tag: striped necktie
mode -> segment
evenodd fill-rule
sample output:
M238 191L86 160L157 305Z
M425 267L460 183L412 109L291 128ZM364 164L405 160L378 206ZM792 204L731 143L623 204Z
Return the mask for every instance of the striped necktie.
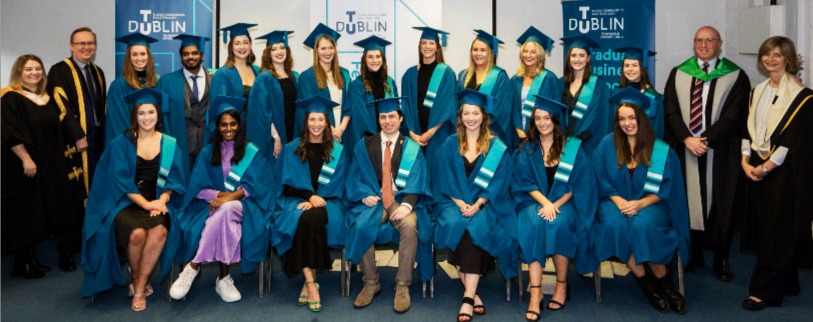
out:
M698 78L696 78L693 86L691 99L690 120L689 125L691 133L694 135L701 133L704 127L704 122L703 93L704 81ZM703 72L707 74L709 65L708 63L703 63Z

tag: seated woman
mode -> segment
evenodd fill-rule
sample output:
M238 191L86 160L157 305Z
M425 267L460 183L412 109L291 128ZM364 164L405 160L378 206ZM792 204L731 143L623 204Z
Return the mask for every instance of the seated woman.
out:
M433 172L439 174L432 179L433 195L436 201L433 211L437 221L434 240L436 249L447 248L452 251L448 262L456 266L464 287L463 304L458 315L458 322L470 321L472 312L479 315L485 314L485 309L480 298L476 293L480 277L494 268L494 256L500 256L500 268L504 277L510 278L516 275L518 259L516 252L516 218L513 211L514 207L508 192L513 164L506 145L489 130L490 116L485 113L492 111L491 96L468 89L458 92L460 104L457 119L457 134L448 137L436 158Z
M183 230L183 244L176 259L188 263L170 289L170 296L175 299L182 299L188 292L201 264L218 261L220 270L216 283L216 292L224 302L240 301L241 296L229 274L229 264L242 262L242 273L249 273L255 271L259 263L266 260L268 231L272 206L271 188L274 184L273 173L256 146L245 139L245 131L241 122L242 110L246 103L244 98L224 96L219 96L212 101L211 109L215 109L216 117L209 121L216 123L216 130L212 136L212 143L203 148L196 161L192 171L182 214L179 221Z
M676 154L662 141L656 139L644 110L649 107L649 98L633 88L627 88L612 97L612 102L618 102L613 133L604 137L596 149L592 159L599 185L599 221L595 242L597 259L603 260L614 256L627 264L652 306L662 312L671 308L680 314L685 308L685 299L675 288L665 265L672 262L676 250L684 261L688 259L689 234L686 198L680 165ZM643 262L653 274L648 274Z
M589 234L593 225L597 203L597 192L595 188L595 177L587 156L580 147L582 140L564 135L562 119L567 120L567 106L536 94L532 122L527 126L528 139L521 145L516 158L516 166L511 187L513 195L517 198L518 228L517 234L521 252L522 261L530 264L529 271L530 297L525 320L538 321L543 297L541 289L543 266L547 258L552 255L556 273L556 286L547 308L553 311L564 308L565 300L569 300L570 289L566 279L570 258L576 258L578 273L583 274L596 270L597 264L593 256L588 256Z
M302 126L301 137L285 145L278 164L282 167L282 196L277 198L278 206L274 216L278 227L273 235L272 242L281 256L285 273L290 277L295 276L301 271L305 279L297 304L308 306L309 311L318 312L322 309L315 274L317 270L330 268L331 264L328 247L344 247L345 210L341 203L344 192L345 173L348 166L347 153L342 145L333 138L329 121L329 114L338 104L318 95L297 102L299 107L304 110L305 122Z
M159 105L163 94L146 87L125 97L134 107L130 115L130 129L110 142L100 159L90 192L84 222L81 266L84 270L82 296L86 297L110 288L115 284L124 285L124 279L118 257L119 252L123 252L128 260L132 282L129 293L133 296L131 307L135 312L146 309L146 297L153 292L147 281L161 254L161 279L168 273L174 252L178 245L180 234L177 219L186 184L183 167L183 156L173 138L156 130L162 120Z

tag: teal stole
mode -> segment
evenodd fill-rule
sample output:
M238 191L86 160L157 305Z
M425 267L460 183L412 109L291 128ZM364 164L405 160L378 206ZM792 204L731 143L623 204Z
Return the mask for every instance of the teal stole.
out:
M547 70L543 70L540 74L535 77L531 84L528 92L526 98L523 103L521 112L524 117L530 118L532 115L536 100L535 94L538 93L544 79L548 72Z
M554 178L564 183L568 182L573 169L579 148L582 142L580 139L571 136L567 138Z
M593 94L595 85L597 80L597 76L591 75L588 82L584 84L579 95L579 97L571 114L575 118L580 120L587 112L588 107Z
M172 163L174 156L175 149L177 146L175 138L165 134L162 135L161 150L161 156L157 181L157 186L163 189L164 188L171 169Z
M259 150L253 143L247 143L245 150L245 155L237 164L232 166L224 182L224 185L227 191L233 192L239 184L239 182Z
M440 84L443 78L445 71L448 67L448 65L439 62L435 68L431 77L425 97L423 104L425 107L430 109L432 108L439 89Z
M496 139L493 143L474 181L474 183L484 189L487 189L501 160L507 147L500 139Z
M406 181L415 162L417 158L419 150L419 144L407 137L404 140L404 145L401 162L398 170L395 182L396 188L403 189L406 185Z
M656 140L653 146L653 150L650 159L650 166L648 169L644 190L652 193L657 194L661 185L665 168L665 164L668 156L669 146L662 141Z
M326 185L330 183L334 174L335 170L337 166L343 150L343 145L335 140L334 139L329 162L324 162L323 164L317 181L323 185Z
M500 67L494 66L486 75L478 91L482 93L494 96L492 92L497 80L499 74L502 70Z

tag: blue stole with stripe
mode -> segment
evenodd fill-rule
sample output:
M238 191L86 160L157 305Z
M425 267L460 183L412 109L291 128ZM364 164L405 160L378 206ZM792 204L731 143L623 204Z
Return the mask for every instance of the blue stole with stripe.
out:
M571 114L574 118L578 119L582 119L587 112L588 107L594 90L597 79L597 76L591 75L588 82L584 84L582 88L577 101Z
M224 182L225 189L231 192L235 191L243 175L255 156L259 150L253 143L248 143L246 146L245 154L243 158L237 164L232 166Z
M558 167L553 179L566 183L569 181L578 152L580 146L582 142L580 139L570 136L565 143Z
M503 70L499 67L493 66L491 70L487 73L478 91L482 93L494 96L492 93L493 89L496 84L499 74Z
M650 157L650 165L648 169L644 190L656 194L658 193L662 182L664 173L666 160L668 156L669 146L661 140L655 140L652 153Z
M490 149L474 181L474 183L484 189L487 189L502 158L507 147L500 139L495 139Z
M445 73L445 71L448 67L448 65L439 62L435 68L432 75L430 80L423 104L425 107L430 109L432 108L441 82Z
M330 161L323 163L319 176L317 180L320 184L325 185L329 184L334 174L336 168L340 159L341 154L343 150L343 145L335 140L333 143L333 148L331 151Z
M419 144L415 142L409 137L405 137L404 142L404 149L402 153L402 157L395 181L395 184L398 189L403 189L406 185L406 181L415 162L417 158L419 149Z
M163 189L165 187L171 168L174 155L175 149L177 145L174 137L165 134L162 135L161 150L161 156L158 175L157 182L157 186Z
M526 98L523 103L521 112L524 117L531 118L535 105L536 98L534 95L539 92L544 79L548 72L547 70L543 70L540 74L535 77L530 86Z

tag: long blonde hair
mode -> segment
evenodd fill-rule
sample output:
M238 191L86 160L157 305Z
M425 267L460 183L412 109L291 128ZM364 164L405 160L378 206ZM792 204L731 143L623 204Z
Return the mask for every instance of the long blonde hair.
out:
M490 138L492 137L492 133L489 128L491 124L490 116L486 113L484 107L473 105L478 107L483 116L483 120L481 124L476 146L476 150L477 154L487 154L490 147ZM458 146L460 155L464 155L468 148L467 132L462 120L462 103L458 110L457 115L456 131L458 136Z
M331 66L331 74L335 83L340 89L344 89L344 81L341 75L341 71L338 60L338 53L336 47L336 43L334 39L328 35L321 35L316 40L313 46L313 66L318 88L322 89L327 87L327 74L321 67L319 62L318 45L322 39L328 40L334 47L335 52Z
M42 79L38 83L36 87L36 92L33 94L41 95L46 93L46 86L47 84L45 68L41 60L38 56L32 54L28 54L19 56L13 65L9 83L10 87L15 90L24 90L24 83L22 79L22 74L26 63L33 60L39 63L42 68Z
M468 84L471 78L475 73L475 64L471 54L471 51L473 48L474 43L478 41L483 42L486 46L488 54L486 58L486 73L490 71L494 67L495 63L495 57L494 59L493 49L486 43L479 39L475 38L471 44L469 53L470 53L469 65L466 71L466 76L464 84Z
M539 75L544 69L545 61L545 56L547 53L541 45L534 41L527 41L521 47L519 53L519 57L520 63L516 75L522 77L526 75L526 67L522 60L522 53L526 46L533 46L537 52L536 56L537 60L537 64L535 72L535 75Z
M138 89L142 88L142 87L137 78L135 69L132 64L130 57L131 49L136 46L131 46L127 48L124 59L122 76L127 84L133 88ZM153 56L149 47L145 46L148 60L146 66L145 65L146 81L143 87L155 87L157 83L157 77L155 69L155 64ZM142 44L137 46L143 46Z

